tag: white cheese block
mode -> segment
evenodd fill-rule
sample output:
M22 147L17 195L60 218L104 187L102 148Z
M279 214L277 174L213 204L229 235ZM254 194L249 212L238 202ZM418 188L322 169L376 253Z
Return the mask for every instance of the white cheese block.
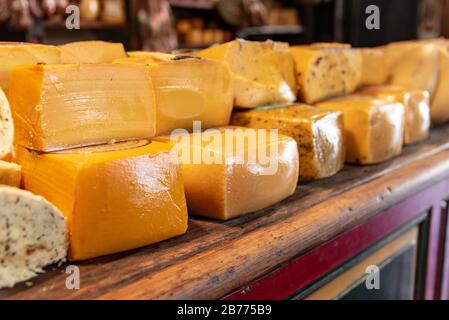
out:
M10 156L12 152L13 148L13 143L14 129L11 111L10 108L9 103L2 89L0 87L0 160L4 159Z

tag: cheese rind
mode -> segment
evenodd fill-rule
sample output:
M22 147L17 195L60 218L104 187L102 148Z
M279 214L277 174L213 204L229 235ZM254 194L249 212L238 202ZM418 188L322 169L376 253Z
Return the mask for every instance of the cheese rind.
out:
M3 161L0 160L0 185L8 185L16 188L20 187L21 177L21 167L18 165L14 163Z
M102 41L81 41L58 46L61 53L61 63L66 63L70 64L77 63L112 63L114 59L125 58L127 55L122 43L114 43Z
M13 151L14 127L14 125L11 112L10 105L2 89L0 87L0 160L9 158Z
M225 220L233 218L268 207L293 194L296 189L299 171L299 161L296 141L290 137L269 134L267 130L255 130L247 128L230 127L217 129L210 129L203 133L194 133L177 137L156 137L161 141L169 141L175 146L179 153L185 185L186 196L189 212L196 215Z
M428 92L424 90L418 90L406 89L400 86L386 85L376 86L366 87L358 91L358 93L367 95L403 104L405 108L404 137L404 144L412 144L423 140L427 138L429 134L430 124L430 96Z
M386 59L384 51L380 49L372 48L363 48L358 50L360 50L362 58L362 74L360 82L360 85L364 86L373 85L380 85L385 83L388 79L390 71L389 66Z
M404 106L400 103L377 99L365 96L357 95L350 95L317 104L317 107L327 110L334 111L342 111L344 118L344 125L347 155L346 156L346 162L350 163L367 164L373 164L382 162L400 154L402 150L404 131Z
M14 68L11 73L10 100L15 126L15 143L31 149L45 152L81 146L152 137L155 133L155 100L151 80L146 67L142 65L102 64L67 64L63 65L46 65L24 66Z
M223 62L194 57L169 55L156 52L131 52L131 58L119 59L114 62L118 63L147 64L155 92L157 110L156 115L156 135L167 134L173 130L181 128L191 130L193 125L193 121L201 121L202 128L207 128L228 125L233 104L233 82L228 66Z
M280 134L292 137L296 140L298 147L300 164L299 177L301 181L320 179L334 175L343 168L346 154L345 149L343 125L343 115L339 112L330 112L302 104L279 108L259 108L254 110L238 112L234 112L232 117L231 124L245 127L269 129L278 129Z
M431 116L432 122L436 124L443 123L449 120L449 51L445 49L441 48L438 51L439 55L440 67L439 71L438 84L436 88L434 96L431 103Z
M28 280L43 272L44 267L57 262L64 261L67 254L68 244L68 234L65 220L59 210L43 198L26 191L6 186L0 186L0 244L0 288L11 287L20 282Z
M222 61L228 64L233 76L234 84L234 91L235 107L244 108L251 108L264 105L290 103L296 100L297 91L293 59L290 53L288 44L270 41L262 42L239 40L235 40L228 43L206 49L195 53L195 55L209 59Z
M22 165L23 187L45 197L54 203L63 213L67 219L70 233L70 260L82 260L127 250L155 243L184 233L187 228L187 213L183 183L176 151L169 144L143 141L83 148L54 153L39 154L20 147L17 153L17 161Z

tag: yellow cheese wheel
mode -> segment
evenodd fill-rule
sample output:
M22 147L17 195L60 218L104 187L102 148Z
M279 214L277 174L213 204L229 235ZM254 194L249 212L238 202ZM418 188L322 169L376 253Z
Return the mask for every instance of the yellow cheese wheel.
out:
M61 63L111 63L115 59L124 58L127 56L123 44L119 43L114 43L102 41L82 41L78 42L74 42L59 46L59 50L61 51Z

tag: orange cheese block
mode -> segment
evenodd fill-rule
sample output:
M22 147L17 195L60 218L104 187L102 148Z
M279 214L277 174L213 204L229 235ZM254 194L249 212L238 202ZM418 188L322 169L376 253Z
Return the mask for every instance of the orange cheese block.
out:
M23 187L28 190L44 197L61 210L67 219L70 236L70 260L81 260L114 253L147 245L185 233L187 226L187 213L183 182L176 151L169 144L141 140L137 141L67 150L56 153L39 153L20 147L17 151L17 161L22 165Z
M248 128L228 127L229 128L210 129L203 133L199 132L179 136L163 137L155 138L164 141L169 141L174 144L179 153L181 161L187 202L190 213L223 220L229 219L262 209L278 202L294 193L297 186L299 171L299 161L297 145L294 139L286 136L271 134L269 130L261 129L257 130Z
M155 90L157 110L156 135L167 134L178 128L192 129L193 121L201 121L202 128L207 128L228 125L231 114L234 94L232 77L228 67L225 63L205 59L197 57L179 56L154 52L129 52L131 57L114 61L118 63L147 64Z
M420 90L404 89L403 87L391 85L383 85L381 86L372 86L361 89L358 93L368 95L379 98L402 103L405 108L404 137L404 143L409 144L424 140L428 137L430 126L430 96L428 92L424 90Z
M16 188L20 187L21 177L21 167L17 164L4 161L0 161L0 185L8 185Z
M31 149L46 152L81 146L152 137L155 133L155 99L150 76L146 67L142 65L104 64L65 64L63 65L28 65L14 68L11 73L10 102L15 124L15 143Z
M362 58L362 75L360 81L360 85L381 85L387 82L390 71L389 65L387 61L386 56L383 50L374 48L363 48L358 50L360 50Z
M127 57L123 44L119 43L113 43L102 41L81 41L79 42L74 42L59 46L61 53L61 63L111 63L115 59Z

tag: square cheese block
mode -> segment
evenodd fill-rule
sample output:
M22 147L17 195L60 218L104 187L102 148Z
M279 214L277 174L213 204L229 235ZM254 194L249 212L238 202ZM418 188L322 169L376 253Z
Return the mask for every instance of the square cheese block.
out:
M14 163L3 161L0 160L0 185L8 185L16 188L20 187L21 177L21 167L18 165Z
M102 41L81 41L79 42L74 42L59 46L61 53L61 63L112 63L114 59L125 58L127 55L122 43L114 43Z
M343 123L343 117L341 112L330 112L306 105L302 104L292 105L293 106L275 108L265 107L248 111L234 112L232 116L231 124L236 125L253 128L278 129L279 133L294 138L298 145L300 164L300 169L299 173L301 181L318 179L328 177L333 175L343 168L346 154L345 149Z
M349 95L349 96L338 98L317 104L319 108L332 111L342 111L344 118L344 123L346 146L347 153L346 158L346 162L350 163L365 164L373 164L382 162L400 154L402 150L404 131L404 106L400 103L359 95Z
M31 149L46 152L82 146L134 139L148 138L155 135L156 110L154 92L148 70L144 65L104 64L63 64L59 65L27 65L14 68L11 73L10 100L15 126L15 143Z
M168 141L174 145L179 153L185 185L186 196L189 213L202 216L224 220L233 218L268 207L293 194L297 187L299 168L297 145L294 139L282 135L272 134L267 130L256 130L247 128L230 127L217 129L209 129L204 132L195 132L191 134L176 135L155 138L161 141Z
M13 150L14 126L9 102L4 93L0 87L0 160L4 159L9 160L12 154Z
M119 252L151 244L185 233L187 226L187 212L182 177L176 151L168 144L143 140L75 149L53 153L39 153L20 147L17 152L17 161L22 165L23 187L28 190L44 197L60 209L67 219L70 236L70 260L81 260Z
M26 64L38 64L36 63L55 64L60 63L60 50L55 46L21 43L0 43L0 86L8 95L9 88L10 69L19 65Z
M429 134L430 124L430 96L427 91L423 90L404 89L403 87L391 85L382 85L380 86L374 86L366 87L358 91L358 93L392 101L400 102L404 105L405 109L404 136L404 144L410 144L415 143L423 140L427 138Z
M431 119L433 123L438 124L446 122L449 120L449 51L443 48L439 48L438 52L439 56L439 74L438 78L439 80L435 92L434 96L431 103Z
M385 84L387 81L390 73L390 69L383 50L376 48L362 48L358 50L360 50L362 58L362 74L360 82L360 86L377 85Z
M180 128L191 130L193 125L193 121L201 121L202 128L207 128L228 125L233 105L234 94L232 77L227 64L198 57L178 56L154 52L129 52L130 57L116 60L115 63L144 64L148 66L155 92L157 109L156 114L156 135L168 134L173 130Z
M346 45L341 44L317 44L297 46L293 46L290 50L294 58L299 89L299 95L302 101L310 104L328 98L353 92L359 85L362 74L362 57L360 51L353 49Z
M214 60L218 60L228 63L234 79L234 92L235 106L242 108L251 108L264 105L290 103L296 100L297 91L293 59L290 53L288 44L284 43L268 41L264 42L260 42L240 40L235 40L218 46L214 46L196 53L195 55Z

